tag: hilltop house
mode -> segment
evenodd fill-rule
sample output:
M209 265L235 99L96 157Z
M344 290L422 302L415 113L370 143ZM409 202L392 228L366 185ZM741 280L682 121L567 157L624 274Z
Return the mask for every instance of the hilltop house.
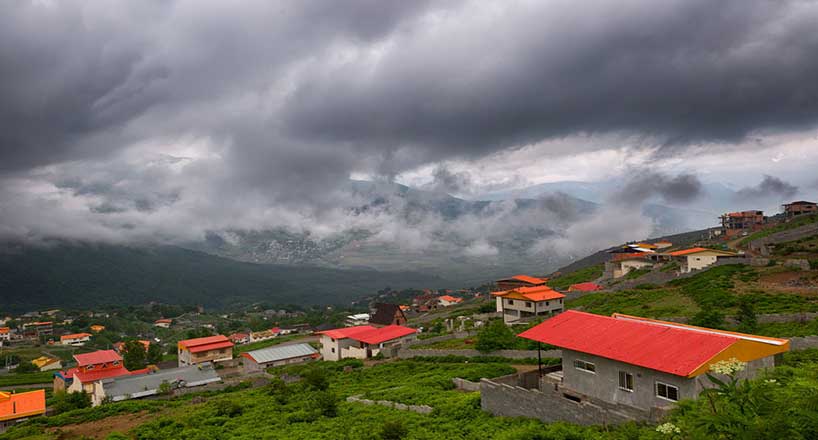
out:
M649 419L676 401L697 397L702 390L713 385L703 376L715 362L735 359L748 363L741 377L753 377L759 370L774 367L774 356L789 350L789 340L723 331L618 314L609 317L569 310L520 334L524 338L558 347L562 350L562 370L548 374L544 379L552 385L542 387L554 399L595 404L599 407L612 408L619 413L637 414L638 418Z
M232 349L235 345L225 336L219 335L179 341L177 345L178 351L178 366L181 367L198 364L206 362L219 362L231 360L233 357Z
M311 345L304 343L299 344L279 345L242 353L244 370L246 374L259 372L263 372L266 368L292 364L308 362L320 358L319 354Z
M101 332L105 330L105 326L96 324L90 326L90 330L95 333L97 333Z
M374 305L374 313L368 322L371 324L380 326L397 325L402 325L406 324L407 320L402 307L395 304L379 303Z
M785 214L787 218L791 218L799 215L810 214L818 213L818 204L814 202L804 201L795 201L788 204L784 204L783 207Z
M765 219L763 211L757 210L734 212L723 214L720 218L722 225L723 234L729 238L737 236L747 232L752 232L761 229L765 223Z
M24 335L29 336L36 336L36 337L53 335L53 321L40 321L36 322L27 323L23 324L23 329Z
M89 341L92 335L89 333L78 333L74 334L69 334L60 336L60 341L62 345L81 346L85 345L85 343Z
M91 397L94 407L107 400L114 402L160 394L165 383L171 391L183 388L191 388L221 381L212 364L207 362L198 365L148 372L143 374L117 377L102 381L101 386L95 388L95 394Z
M36 390L18 393L13 393L0 391L0 433L4 432L7 428L19 422L27 420L28 418L45 414L46 409L45 394L45 389L40 389Z
M615 253L613 257L610 261L605 262L605 272L606 278L613 279L620 278L632 271L653 266L654 262L652 258L655 254L651 252L630 252L628 253Z
M696 270L700 270L715 263L720 259L729 258L734 258L739 255L733 252L697 247L668 253L672 260L679 263L681 273L687 273Z
M6 342L10 341L11 337L10 328L8 327L0 327L0 344L1 346L4 341Z
M438 297L439 304L444 307L447 307L461 303L464 300L461 298L455 297L448 295L445 295Z
M34 365L40 372L45 371L58 370L62 368L61 361L59 358L57 358L46 356L41 356L31 361L32 365Z
M540 316L549 316L564 311L564 295L544 285L532 287L520 287L505 291L492 292L491 295L497 298L500 303L500 311L506 324L524 323L531 319Z
M321 335L320 340L321 347L320 352L325 361L336 361L346 358L366 359L377 355L383 351L385 355L390 355L388 349L398 346L416 339L416 330L408 327L393 325L380 328L367 325L361 326L342 328L316 332Z
M154 326L162 328L169 328L172 324L172 319L168 319L162 318L164 319L159 319L155 321Z
M77 363L77 367L55 373L54 378L54 391L81 392L86 392L92 395L97 394L96 387L102 387L102 380L133 374L143 374L149 370L145 369L131 372L124 367L121 356L112 350L100 350L91 353L77 354L73 356Z

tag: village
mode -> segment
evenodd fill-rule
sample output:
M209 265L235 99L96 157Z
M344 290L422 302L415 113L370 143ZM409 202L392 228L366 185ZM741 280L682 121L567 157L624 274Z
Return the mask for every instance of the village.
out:
M691 241L677 244L666 239L631 242L606 250L606 261L572 273L509 276L476 288L396 291L385 289L347 307L256 306L233 312L205 311L203 307L155 304L117 309L74 311L52 309L1 318L0 326L0 428L72 409L101 406L134 399L171 399L183 395L224 390L239 384L265 384L277 377L282 367L357 359L369 366L415 358L458 356L476 360L486 356L512 359L517 371L500 377L454 378L454 388L479 393L482 410L496 416L524 416L548 422L564 421L581 425L615 424L631 421L660 422L679 400L694 399L726 378L725 373L713 377L714 367L741 363L739 378L752 378L780 364L784 352L818 347L818 332L794 332L791 337L778 337L774 331L753 333L778 323L807 326L818 317L818 304L804 300L801 310L792 309L790 298L781 296L781 310L746 311L740 301L735 317L714 317L705 300L673 298L662 286L683 286L686 281L719 271L759 270L774 276L792 273L779 290L818 291L815 242L818 235L818 204L800 201L785 204L781 213L768 217L756 210L723 214L720 225ZM648 301L611 309L609 301L624 294L664 294L661 311ZM684 316L678 307L695 303L697 312Z

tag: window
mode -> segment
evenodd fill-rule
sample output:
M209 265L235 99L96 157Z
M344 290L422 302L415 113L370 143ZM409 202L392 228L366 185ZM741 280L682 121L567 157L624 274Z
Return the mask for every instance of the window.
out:
M514 303L514 301L510 299L509 298L508 303L509 305L513 305Z
M595 364L585 361L577 359L578 360L574 360L574 367L577 369L585 371L592 373L595 373Z
M121 363L118 361L113 361L112 364L113 366L117 366Z
M546 301L546 306L549 306L550 304L550 302L548 301Z
M626 391L633 392L634 390L634 382L633 375L629 373L623 371L619 371L619 388Z
M656 386L656 394L658 397L673 401L679 401L679 392L678 387L663 383L657 381Z
M335 348L333 348L335 347L331 348L331 352L334 353L335 353Z
M528 308L532 307L532 303L530 302L526 302L526 307L530 307Z

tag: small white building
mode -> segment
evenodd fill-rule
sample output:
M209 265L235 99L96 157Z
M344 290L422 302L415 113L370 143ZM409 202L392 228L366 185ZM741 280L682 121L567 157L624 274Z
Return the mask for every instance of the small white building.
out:
M154 326L162 328L168 328L172 325L172 320L170 319L160 319L155 321Z
M564 311L564 301L565 295L555 291L548 286L544 286L526 287L521 287L505 291L493 292L491 295L497 298L500 305L500 311L506 324L522 323L537 317L550 316Z
M448 295L443 295L438 298L439 304L444 307L447 307L455 305L460 303L464 300L461 298L455 297Z
M635 270L652 267L654 262L651 258L652 253L636 252L638 253L632 253L616 254L612 260L606 263L606 272L610 274L610 277L614 279L622 277Z
M681 273L687 273L696 270L700 270L709 266L715 263L720 259L737 257L739 254L732 252L705 248L698 247L672 252L668 254L673 260L679 263Z
M413 341L417 337L415 329L402 326L394 325L378 328L369 325L364 326L348 327L318 332L321 336L320 340L321 346L320 353L325 361L336 361L346 358L366 359L378 355L381 351Z
M78 333L74 334L62 335L60 338L61 345L81 346L85 345L90 339L92 335L89 333Z
M365 325L369 323L370 315L367 313L362 313L358 314L348 315L345 320L345 325L352 327L353 326L358 326Z

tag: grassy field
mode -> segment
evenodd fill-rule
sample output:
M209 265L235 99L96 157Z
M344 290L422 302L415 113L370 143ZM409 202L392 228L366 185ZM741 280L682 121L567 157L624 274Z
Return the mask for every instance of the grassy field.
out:
M13 388L14 386L36 384L47 383L51 383L53 379L53 372L48 371L46 372L20 373L21 374L12 373L0 375L0 389Z
M571 285L573 284L592 281L603 275L604 265L600 264L582 269L550 279L547 284L551 287L555 289L565 290Z
M281 344L285 342L292 341L296 339L303 338L303 335L287 335L263 341L255 342L237 346L236 348L239 353L242 353Z

